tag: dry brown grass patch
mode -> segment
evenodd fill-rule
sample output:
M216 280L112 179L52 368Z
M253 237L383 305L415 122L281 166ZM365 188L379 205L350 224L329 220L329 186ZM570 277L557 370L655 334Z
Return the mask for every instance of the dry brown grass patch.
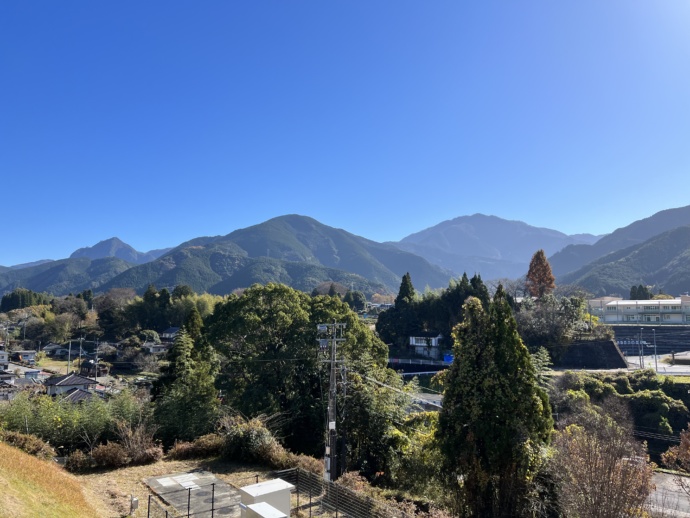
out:
M57 518L89 518L98 516L97 512L87 500L77 479L64 471L52 461L42 461L6 444L0 443L0 486L3 496L0 500L0 516L18 518L40 516L49 516Z

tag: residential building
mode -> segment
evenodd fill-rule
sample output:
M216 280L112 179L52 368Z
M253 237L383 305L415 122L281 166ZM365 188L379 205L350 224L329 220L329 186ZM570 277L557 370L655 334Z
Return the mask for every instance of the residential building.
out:
M62 376L53 377L46 380L44 384L48 395L59 395L70 391L75 388L81 389L87 391L92 391L97 385L96 381L73 373Z
M20 351L15 351L11 353L11 357L14 361L18 361L24 363L30 364L31 365L35 364L36 357L37 351L31 350L18 350Z
M409 337L409 344L416 354L429 357L433 359L437 359L441 358L440 342L443 336L436 332L421 332Z
M174 341L175 338L180 329L179 327L169 327L159 335L162 341L170 342Z
M166 353L170 349L171 345L170 343L158 343L158 344L151 342L145 342L140 348L145 349L151 354L155 354Z

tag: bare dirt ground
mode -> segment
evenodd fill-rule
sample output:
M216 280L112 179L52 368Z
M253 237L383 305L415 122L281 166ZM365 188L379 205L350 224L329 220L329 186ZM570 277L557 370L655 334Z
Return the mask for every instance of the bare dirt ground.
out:
M146 514L149 491L143 480L147 478L202 469L214 473L216 477L230 484L238 487L251 484L259 481L266 480L269 470L263 467L242 465L220 460L187 460L181 461L163 460L151 465L129 467L77 476L83 485L86 498L99 510L99 518L120 518L129 515L130 505L130 499L132 495L139 499L139 508L132 516L145 518Z

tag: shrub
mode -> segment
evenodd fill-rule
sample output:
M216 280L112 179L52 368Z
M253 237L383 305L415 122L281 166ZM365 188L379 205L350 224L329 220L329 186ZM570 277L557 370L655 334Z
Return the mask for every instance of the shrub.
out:
M193 443L186 441L175 441L175 442L168 452L167 457L171 459L180 460L194 458L196 454Z
M147 426L146 423L140 423L134 426L119 420L116 425L117 434L120 439L123 450L131 463L138 465L152 463L160 460L163 456L163 451L160 445L155 443L153 437L153 429Z
M92 459L80 450L76 450L68 456L65 463L65 468L69 471L75 473L83 473L89 470L92 466Z
M106 467L119 468L129 463L130 459L125 448L118 443L109 441L105 444L100 445L95 448L92 453L93 458L96 464L101 467Z
M200 437L192 442L180 441L176 441L172 448L168 451L168 457L174 459L179 459L202 458L216 456L221 454L225 445L225 438L217 434L208 434Z
M154 445L147 448L142 451L134 452L130 452L131 458L131 463L138 465L154 463L163 458L164 454L162 447L158 445Z
M246 420L238 416L232 416L221 419L220 428L224 444L222 454L229 458L246 462L253 462L263 464L275 469L285 469L297 466L314 473L321 473L323 466L320 460L303 455L297 455L290 452L281 445L266 426L264 420L257 418ZM209 437L208 441L213 442Z
M212 456L220 454L224 446L224 438L217 434L206 434L196 439L193 444L196 450L197 450L204 456Z
M225 436L224 455L232 459L248 462L256 462L266 464L271 451L277 444L276 439L266 427L263 421L257 418L246 421L240 417L230 417L224 419L221 425Z
M3 431L0 435L0 440L27 453L43 459L49 459L55 457L56 454L54 449L46 442L36 436L12 431Z

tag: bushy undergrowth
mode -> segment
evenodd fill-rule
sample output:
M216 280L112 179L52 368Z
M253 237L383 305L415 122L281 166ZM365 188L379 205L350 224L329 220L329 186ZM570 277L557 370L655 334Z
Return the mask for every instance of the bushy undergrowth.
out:
M319 473L324 469L321 461L308 456L295 454L287 450L279 443L270 430L266 427L265 420L258 418L247 420L238 416L229 416L221 419L220 428L220 433L224 439L223 456L230 459L245 462L263 464L275 469L283 469L298 467L314 473Z
M93 461L91 457L90 457L80 450L76 450L66 457L65 468L69 471L73 473L84 473L91 469L93 465Z
M0 432L0 440L27 453L42 459L49 459L55 457L56 453L54 449L46 442L36 436L17 432L4 430L5 431Z
M92 457L96 465L100 467L111 468L118 468L127 465L130 460L124 447L118 443L109 441L94 448L92 453Z
M183 441L176 441L172 448L167 452L167 457L172 459L181 460L195 458L206 458L220 455L224 449L225 443L225 439L221 436L217 434L208 434L202 436L191 442Z

